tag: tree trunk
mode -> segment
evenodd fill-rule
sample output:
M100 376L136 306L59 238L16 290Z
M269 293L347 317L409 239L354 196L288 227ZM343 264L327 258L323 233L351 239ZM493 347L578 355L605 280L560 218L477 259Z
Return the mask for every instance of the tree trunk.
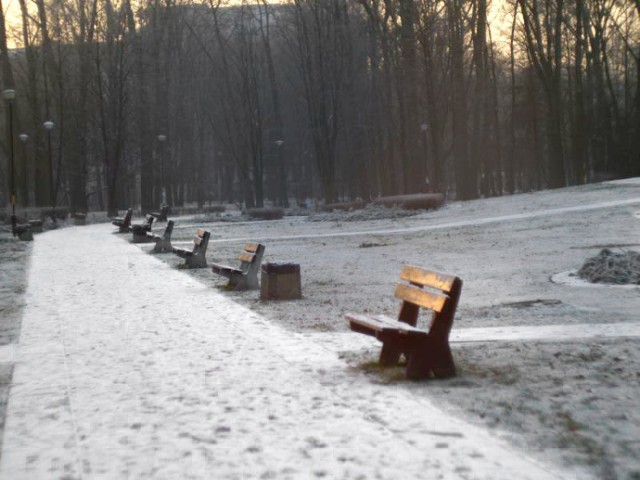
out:
M468 144L468 129L467 118L468 118L464 64L464 36L462 4L462 0L453 0L447 4L450 36L451 76L452 102L452 130L453 156L456 185L457 198L461 200L469 200L477 197L477 172L475 163L469 161Z

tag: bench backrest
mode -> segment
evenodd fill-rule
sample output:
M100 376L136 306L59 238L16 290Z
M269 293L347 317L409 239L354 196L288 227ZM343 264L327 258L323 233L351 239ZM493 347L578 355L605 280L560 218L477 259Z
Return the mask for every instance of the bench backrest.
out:
M147 214L145 217L145 222L141 225L146 229L151 230L151 228L155 218L151 215Z
M201 228L198 229L195 237L194 238L194 244L193 255L205 255L206 251L208 245L210 234L211 233Z
M163 239L166 241L170 240L172 233L172 232L174 225L174 221L170 220L167 224L165 231L163 235Z
M414 266L405 266L400 275L401 282L396 285L395 296L403 302L399 315L397 320L416 326L420 308L424 308L433 312L430 333L448 335L452 325L461 291L462 285L462 280L455 276L430 271Z
M241 264L239 269L245 274L247 274L251 271L259 269L264 251L264 245L257 243L247 243L244 247L243 251L238 258L240 260Z

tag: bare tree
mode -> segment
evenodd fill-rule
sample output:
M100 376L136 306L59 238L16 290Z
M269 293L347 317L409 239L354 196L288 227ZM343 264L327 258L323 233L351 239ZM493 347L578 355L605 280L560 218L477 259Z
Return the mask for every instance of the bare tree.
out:
M110 0L106 0L104 14L99 23L99 36L100 43L95 46L95 58L97 94L97 102L107 189L107 213L111 216L116 216L119 204L119 187L126 182L126 175L121 175L122 160L124 155L127 126L126 108L128 99L127 90L127 79L129 72L126 55L127 51L127 44L124 39L126 31L126 9L116 9Z
M563 20L565 12L563 0L519 0L520 8L524 27L528 56L543 86L547 108L549 113L547 123L547 131L550 153L548 168L548 182L550 187L557 188L566 186L566 175L563 138L565 129L564 118L564 106L562 94L562 44Z
M350 61L346 56L350 40L348 34L348 9L344 0L332 0L325 2L318 2L307 0L295 0L295 24L297 61L301 69L304 89L304 98L308 113L316 159L316 164L322 184L324 197L327 202L333 202L336 198L336 147L342 119L342 96L345 86L346 62Z

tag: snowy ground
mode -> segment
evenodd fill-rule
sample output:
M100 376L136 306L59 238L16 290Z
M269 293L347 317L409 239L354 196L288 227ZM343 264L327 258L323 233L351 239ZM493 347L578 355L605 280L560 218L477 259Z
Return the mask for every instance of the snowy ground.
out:
M28 258L32 249L32 244L27 242L18 242L11 238L8 227L4 232L0 232L0 352L6 351L11 351L11 346L17 343L19 337L22 312L24 305L24 295L26 290ZM0 353L0 428L4 428L5 412L13 369L13 363L7 359Z
M46 370L82 352L89 352L88 368L74 370L83 384L75 391L69 376L57 378L70 388L59 400L84 398L83 388L113 401L112 409L89 394L69 419L52 418L51 427L73 453L68 475L99 478L146 477L169 478L185 460L167 450L198 452L191 462L196 479L204 466L215 467L222 477L268 477L390 478L403 472L409 478L423 478L427 468L451 478L528 478L540 478L552 471L560 478L576 478L586 470L595 479L640 479L640 414L636 409L640 383L639 323L640 287L583 286L568 274L603 248L640 250L640 178L626 181L448 205L441 210L403 218L358 221L309 222L303 217L264 222L202 224L203 218L178 218L173 239L186 247L199 225L213 232L207 259L232 263L246 240L262 241L267 246L265 261L301 263L304 299L298 301L261 303L258 292L228 292L208 269L193 271L172 269L182 261L173 255L142 255L150 247L127 245L103 225L67 230L90 236L96 250L86 268L97 276L88 291L100 299L49 291L50 298L28 297L8 420L25 418L40 405L45 413L51 405L13 401L15 395L35 395L20 372ZM453 334L454 354L460 375L447 381L406 382L401 369L379 369L374 364L379 347L372 338L348 332L343 316L346 311L396 314L398 305L391 294L401 266L407 263L458 275L465 283ZM64 230L37 236L29 289L51 289L50 250L38 251L40 241L52 246L59 261L67 259L70 240ZM13 469L30 422L17 420L3 450L3 478L15 478ZM99 461L101 446L132 452L120 463ZM44 355L24 355L23 345L63 345ZM129 405L141 421L120 422L118 406ZM63 472L65 453L41 454ZM101 347L122 343L126 348L91 354L97 337ZM251 413L264 408L278 410L267 422ZM183 436L171 443L163 423L173 426ZM55 275L56 283L67 282L79 267ZM105 381L113 369L122 380L122 389ZM136 403L129 396L131 385L144 385ZM114 424L122 428L122 435L100 437ZM144 442L159 449L152 466ZM85 283L72 278L72 291L85 289ZM236 421L242 436L226 435ZM472 453L468 441L487 449ZM373 410L367 415L359 414L362 404ZM230 300L251 308L239 311ZM34 459L31 474L43 464ZM185 296L199 304L197 309L185 301ZM282 456L287 444L295 452Z

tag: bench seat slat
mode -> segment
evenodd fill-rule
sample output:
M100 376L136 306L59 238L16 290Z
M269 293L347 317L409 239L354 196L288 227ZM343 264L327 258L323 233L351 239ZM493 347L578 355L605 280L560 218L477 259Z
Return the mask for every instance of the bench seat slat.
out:
M351 322L376 332L398 332L399 334L424 336L428 333L420 329L410 325L382 315L371 316L360 314L348 313L344 316Z
M225 275L225 273L230 274L241 274L242 270L236 268L231 266L220 264L215 264L215 263L211 265L211 267L213 272L218 274Z
M193 256L193 251L174 247L172 250L173 253L181 257L181 258L185 258Z
M400 283L396 285L395 296L402 300L434 311L438 313L442 312L447 302L448 298L446 295L439 294L426 291L419 288Z
M457 277L430 271L422 269L418 267L406 265L401 272L400 278L408 282L438 289L449 294Z

